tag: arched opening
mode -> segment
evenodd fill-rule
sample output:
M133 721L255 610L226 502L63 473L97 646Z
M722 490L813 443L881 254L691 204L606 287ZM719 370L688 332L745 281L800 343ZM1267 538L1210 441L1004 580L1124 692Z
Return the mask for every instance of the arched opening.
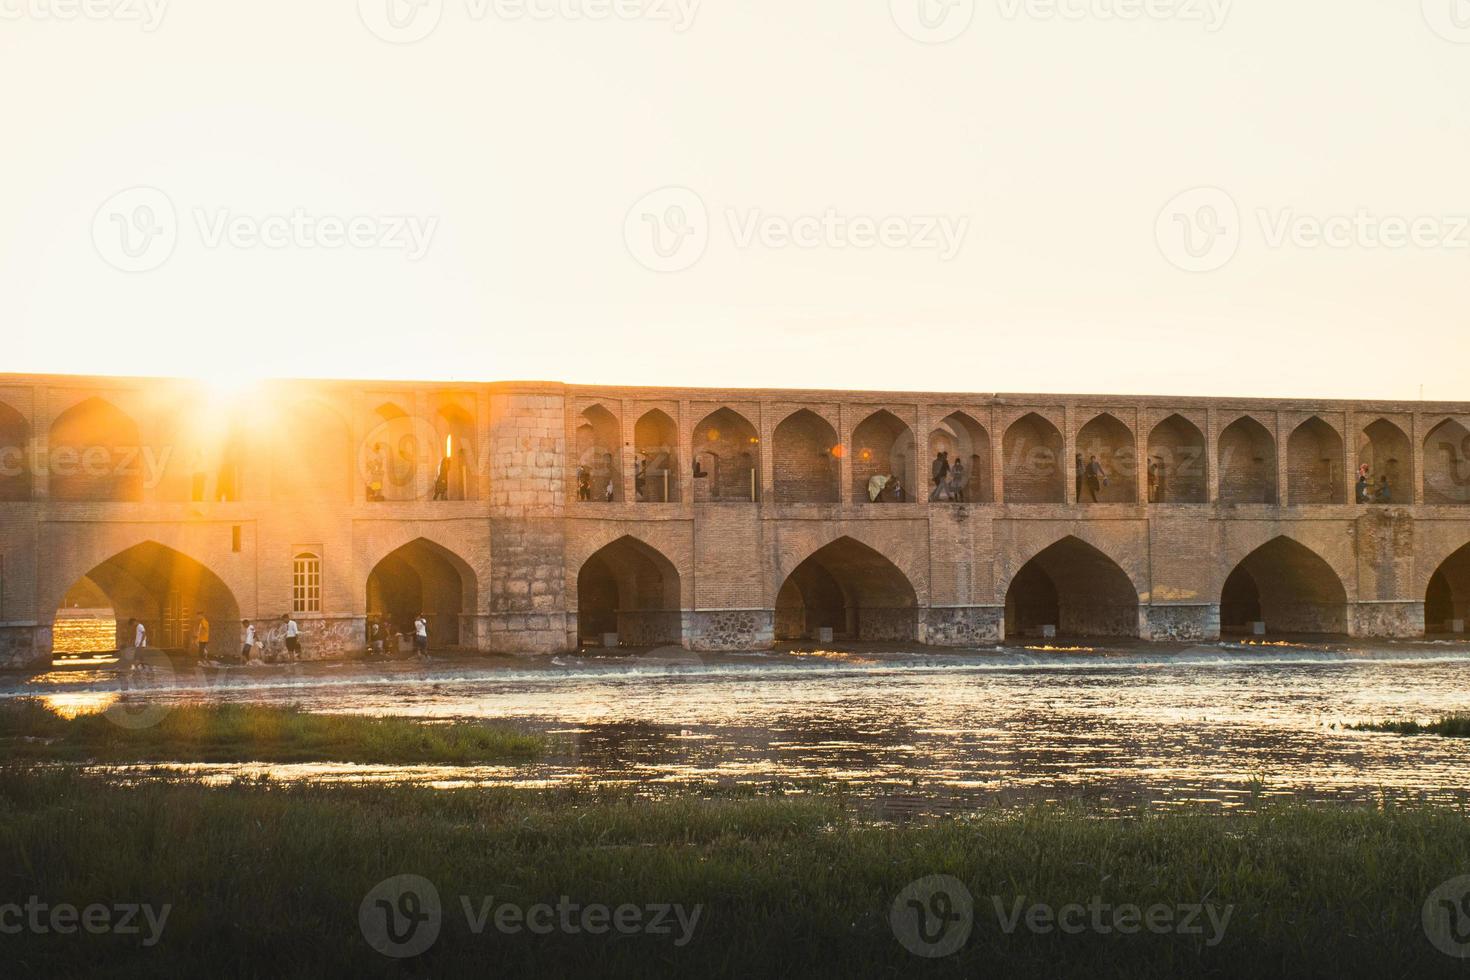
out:
M1148 442L1148 473L1149 501L1153 503L1203 503L1207 501L1206 445L1203 433L1192 423L1176 413L1159 423L1150 434Z
M961 503L989 503L993 501L990 440L987 431L967 413L957 412L944 419L929 437L929 451L935 456L930 465L930 500ZM942 484L935 481L936 470L944 470L941 460L948 465L949 471Z
M311 400L299 403L279 418L271 462L271 480L272 496L276 501L338 503L353 499L355 480L352 436L346 420L330 405Z
M857 502L901 502L915 499L915 438L912 429L887 410L880 410L867 418L854 429L852 440L852 499Z
M1006 594L1005 634L1008 639L1053 635L1078 638L1137 637L1139 632L1139 594L1128 576L1106 553L1070 535L1045 549L1024 565L1012 579Z
M836 503L840 501L839 474L841 452L836 431L822 416L803 408L784 419L775 429L773 451L773 491L777 503Z
M1288 501L1291 506L1317 504L1340 504L1345 502L1343 470L1344 446L1342 438L1334 428L1316 416L1303 423L1293 432L1288 442Z
M1230 504L1275 504L1277 500L1277 465L1274 439L1268 430L1254 418L1244 415L1222 431L1218 445L1219 467L1219 501Z
M682 622L680 576L672 562L656 549L636 539L625 536L600 549L583 564L577 579L577 617L579 637L583 646L651 646L682 643Z
M439 456L435 478L435 494L442 499L456 501L473 500L478 498L477 471L477 441L475 420L470 411L460 405L451 403L440 408L435 417L437 440L436 450Z
M51 499L62 501L99 501L138 502L143 499L146 455L136 423L116 406L100 398L91 397L60 414L51 426L49 442L49 492Z
M635 427L635 445L636 459L635 487L638 501L659 503L678 502L680 498L679 486L678 441L677 427L672 418L661 410L653 409L639 419Z
M375 424L366 439L364 463L367 501L411 501L419 498L419 463L433 447L422 445L425 434L404 409L391 401L377 407L372 415Z
M133 645L128 623L133 619L145 625L149 647L176 650L192 650L198 614L203 613L210 623L210 654L213 658L237 656L240 648L240 609L232 593L218 576L194 559L153 541L128 548L89 570L66 591L57 610L52 634L62 638L65 652L93 652L78 649L79 631L88 631L83 647L107 640L104 651ZM115 632L108 638L105 633L108 621Z
M1078 433L1077 450L1084 462L1084 479L1083 494L1079 496L1079 503L1137 503L1136 445L1133 433L1122 421L1108 413L1102 413L1086 424ZM1101 479L1093 480L1085 478L1100 465L1102 473Z
M30 428L25 418L10 405L0 402L0 502L29 501L32 495L32 471L28 451L30 439Z
M721 408L701 421L694 431L695 477L695 500L699 502L756 502L759 498L759 436L754 426L740 414L728 408Z
M1378 419L1364 428L1360 437L1358 458L1360 469L1366 467L1367 499L1375 503L1413 503L1413 454L1410 440L1399 427L1385 419Z
M879 552L851 538L844 536L816 551L789 574L778 592L775 613L775 636L778 641L819 640L823 628L831 629L835 639L893 642L916 642L918 638L917 593L903 572Z
M1456 419L1446 419L1430 431L1424 442L1424 494L1426 503L1440 505L1462 505L1470 503L1470 431Z
M376 619L384 625L386 635L412 635L415 621L421 613L428 621L431 646L439 649L463 646L463 637L473 637L473 627L469 620L476 611L477 583L475 573L465 561L441 545L420 538L397 549L377 563L367 580L367 610L370 621Z
M610 503L620 501L623 497L619 462L621 438L618 418L601 405L594 405L582 411L575 435L578 467L577 478L578 500Z
M1003 439L1004 469L1004 499L1007 504L1066 503L1063 460L1064 444L1061 432L1050 422L1036 413L1030 413L1008 427Z
M1341 580L1329 564L1309 548L1289 538L1278 537L1252 552L1232 572L1225 582L1221 597L1221 627L1223 633L1275 633L1337 635L1347 633L1347 598Z
M1464 634L1466 621L1470 616L1470 543L1456 551L1437 568L1430 579L1425 599L1425 624L1427 634Z

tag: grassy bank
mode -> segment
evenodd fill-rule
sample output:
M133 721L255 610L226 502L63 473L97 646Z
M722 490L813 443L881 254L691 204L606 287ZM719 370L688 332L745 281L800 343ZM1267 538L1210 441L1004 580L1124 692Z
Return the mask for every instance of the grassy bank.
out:
M35 701L0 705L0 749L8 758L38 761L95 761L105 763L167 762L326 762L463 765L532 758L544 749L544 738L478 722L428 723L416 719L314 714L292 708L229 704L183 705L122 719L123 724L105 714L86 714L64 719Z
M1461 714L1447 716L1432 722L1421 724L1416 721L1387 721L1367 723L1350 726L1352 730L1382 732L1405 735L1435 735L1447 737L1470 738L1470 715Z
M868 822L836 791L797 798L776 794L673 791L650 798L605 789L527 791L243 784L217 788L156 778L126 787L75 772L39 771L0 770L0 901L141 902L173 906L160 942L145 949L137 936L5 935L7 966L25 975L72 975L106 963L112 975L435 976L484 975L661 975L1224 976L1463 976L1464 964L1433 949L1421 928L1421 909L1432 888L1470 869L1470 821L1464 814L1429 810L1271 809L1230 814L1161 814L1114 821L1059 807L888 827ZM692 939L679 947L671 936L474 933L459 898L527 907L539 902L703 905ZM992 895L1009 915L1016 903L1136 905L1203 903L1234 910L1217 945L1206 918L1200 934L1066 934L1003 930ZM936 873L956 876L975 897L974 929L959 953L937 961L917 958L898 943L889 922L890 905L906 883ZM438 940L416 959L392 960L369 948L358 921L365 896L380 880L408 872L435 883L445 911Z

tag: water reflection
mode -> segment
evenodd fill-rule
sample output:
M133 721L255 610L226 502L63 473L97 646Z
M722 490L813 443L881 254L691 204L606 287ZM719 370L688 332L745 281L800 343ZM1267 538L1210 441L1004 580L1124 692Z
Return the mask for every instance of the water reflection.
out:
M552 735L556 749L545 760L519 767L225 766L189 767L214 779L265 773L290 780L414 780L432 785L499 784L542 786L585 780L646 786L674 783L784 783L843 780L889 813L1074 799L1122 809L1142 804L1235 806L1260 798L1463 800L1470 783L1470 742L1346 731L1342 724L1391 717L1429 718L1470 709L1470 646L1440 642L1263 646L1247 641L1163 649L1121 645L1063 651L1017 648L965 653L873 649L709 656L662 650L643 656L560 657L531 661L503 658L384 664L326 664L205 670L181 667L146 695L163 703L209 699L298 705L319 711L501 719ZM113 671L79 666L0 686L0 697L39 696L63 710L91 710L119 691Z

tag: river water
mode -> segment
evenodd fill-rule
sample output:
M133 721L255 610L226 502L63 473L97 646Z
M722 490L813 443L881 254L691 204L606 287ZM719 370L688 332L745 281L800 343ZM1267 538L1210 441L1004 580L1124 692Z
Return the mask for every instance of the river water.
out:
M1255 799L1470 801L1470 741L1346 731L1344 724L1392 718L1428 718L1470 710L1470 644L1426 641L1383 643L1214 644L1166 648L1135 644L1064 650L1008 647L963 653L883 648L704 656L668 648L634 656L564 656L534 660L436 657L431 663L315 664L204 670L154 666L126 698L151 704L209 700L299 705L313 711L493 719L553 735L554 750L543 760L518 766L434 767L247 765L186 767L211 779L267 772L280 779L409 780L444 786L484 783L539 786L588 781L631 784L841 782L888 814L1068 800L1120 811L1141 805L1234 807ZM0 698L39 697L63 713L104 709L124 695L109 657L71 662L44 675L0 681Z

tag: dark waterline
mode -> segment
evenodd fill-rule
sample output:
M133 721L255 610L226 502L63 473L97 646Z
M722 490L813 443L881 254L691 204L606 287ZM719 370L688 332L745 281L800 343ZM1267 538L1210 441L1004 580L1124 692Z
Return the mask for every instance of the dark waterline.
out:
M1470 646L1462 642L1345 642L1269 646L1226 643L1170 648L1114 644L1067 652L1014 648L955 653L881 648L739 655L697 655L671 648L630 656L564 656L534 660L437 658L427 666L415 662L318 664L203 670L155 666L127 698L151 703L213 700L301 706L312 711L494 719L553 735L555 748L546 759L529 765L455 768L333 765L231 765L184 767L216 779L263 772L285 779L416 781L445 786L484 783L539 786L590 780L636 784L840 781L891 813L1077 799L1108 809L1196 804L1230 808L1255 799L1464 802L1470 794L1470 741L1347 731L1343 725L1389 718L1429 718L1470 710ZM101 710L120 698L117 673L103 660L0 683L0 697L40 697L60 711Z

